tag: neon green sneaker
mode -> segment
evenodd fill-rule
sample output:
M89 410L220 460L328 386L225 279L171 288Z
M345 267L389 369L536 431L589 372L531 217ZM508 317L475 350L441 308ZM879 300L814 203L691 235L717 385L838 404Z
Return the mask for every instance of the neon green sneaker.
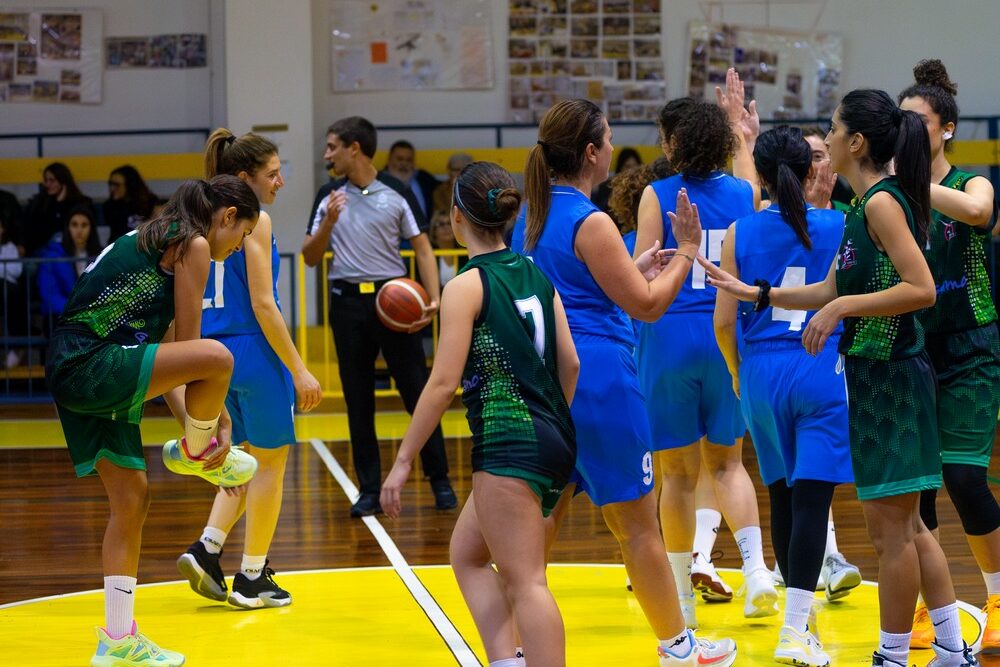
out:
M165 468L177 474L199 476L214 485L224 487L236 487L247 483L253 478L258 466L257 459L237 447L231 447L223 465L213 470L203 470L203 460L192 459L186 451L186 447L183 440L169 440L162 449L162 457ZM218 445L213 437L211 446L202 456L208 454Z
M179 653L162 649L138 631L136 624L133 620L132 632L117 640L110 638L105 629L101 628L96 629L99 641L97 650L90 662L91 667L179 667L185 663L185 657Z

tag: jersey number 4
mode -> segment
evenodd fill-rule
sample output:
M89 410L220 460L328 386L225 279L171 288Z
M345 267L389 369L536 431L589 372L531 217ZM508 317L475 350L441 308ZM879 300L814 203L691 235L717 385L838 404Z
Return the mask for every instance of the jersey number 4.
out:
M801 331L803 323L805 322L807 312L802 310L789 310L776 307L772 307L772 320L779 322L789 322L788 331ZM805 285L805 267L797 266L788 266L784 274L780 286L781 288L798 287Z
M536 351L540 357L544 358L545 342L545 330L544 313L542 305L538 297L534 295L528 298L515 300L514 302L522 318L526 319L530 316L534 329L533 344Z
M223 287L224 283L224 262L214 261L214 293L212 297L203 297L203 301L202 306L203 310L213 308L224 308L225 303Z

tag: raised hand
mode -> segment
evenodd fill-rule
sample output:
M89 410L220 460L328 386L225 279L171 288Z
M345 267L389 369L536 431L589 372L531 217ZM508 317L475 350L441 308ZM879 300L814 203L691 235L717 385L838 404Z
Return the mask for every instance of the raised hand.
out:
M837 181L837 175L833 171L829 159L813 164L813 174L805 181L804 195L807 202L818 209L825 209L829 207L833 190Z
M680 250L682 245L687 244L693 247L696 254L701 245L702 230L697 206L690 202L685 188L681 188L676 197L675 212L666 212L671 222L672 232Z

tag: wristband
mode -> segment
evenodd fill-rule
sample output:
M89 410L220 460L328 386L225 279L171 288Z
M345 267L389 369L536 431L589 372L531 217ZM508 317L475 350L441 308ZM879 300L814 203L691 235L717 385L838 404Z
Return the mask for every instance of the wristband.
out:
M754 311L759 312L769 307L770 303L769 293L771 288L770 282L762 279L755 279L754 284L759 287L759 290L754 305Z
M687 259L693 264L695 260L692 256L685 253L675 252L675 255L683 257Z

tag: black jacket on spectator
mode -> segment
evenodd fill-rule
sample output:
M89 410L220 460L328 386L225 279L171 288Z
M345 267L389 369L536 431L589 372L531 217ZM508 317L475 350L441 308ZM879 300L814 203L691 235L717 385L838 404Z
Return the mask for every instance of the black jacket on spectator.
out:
M37 251L46 246L57 233L61 233L65 226L69 216L69 212L78 206L85 205L91 205L91 198L84 196L77 198L68 197L61 202L44 193L39 193L29 200L22 230L22 239L27 255L35 255Z
M146 211L140 211L134 202L128 199L109 199L102 204L101 210L104 222L109 228L109 244L116 239L137 228L139 224L151 216L152 206Z

